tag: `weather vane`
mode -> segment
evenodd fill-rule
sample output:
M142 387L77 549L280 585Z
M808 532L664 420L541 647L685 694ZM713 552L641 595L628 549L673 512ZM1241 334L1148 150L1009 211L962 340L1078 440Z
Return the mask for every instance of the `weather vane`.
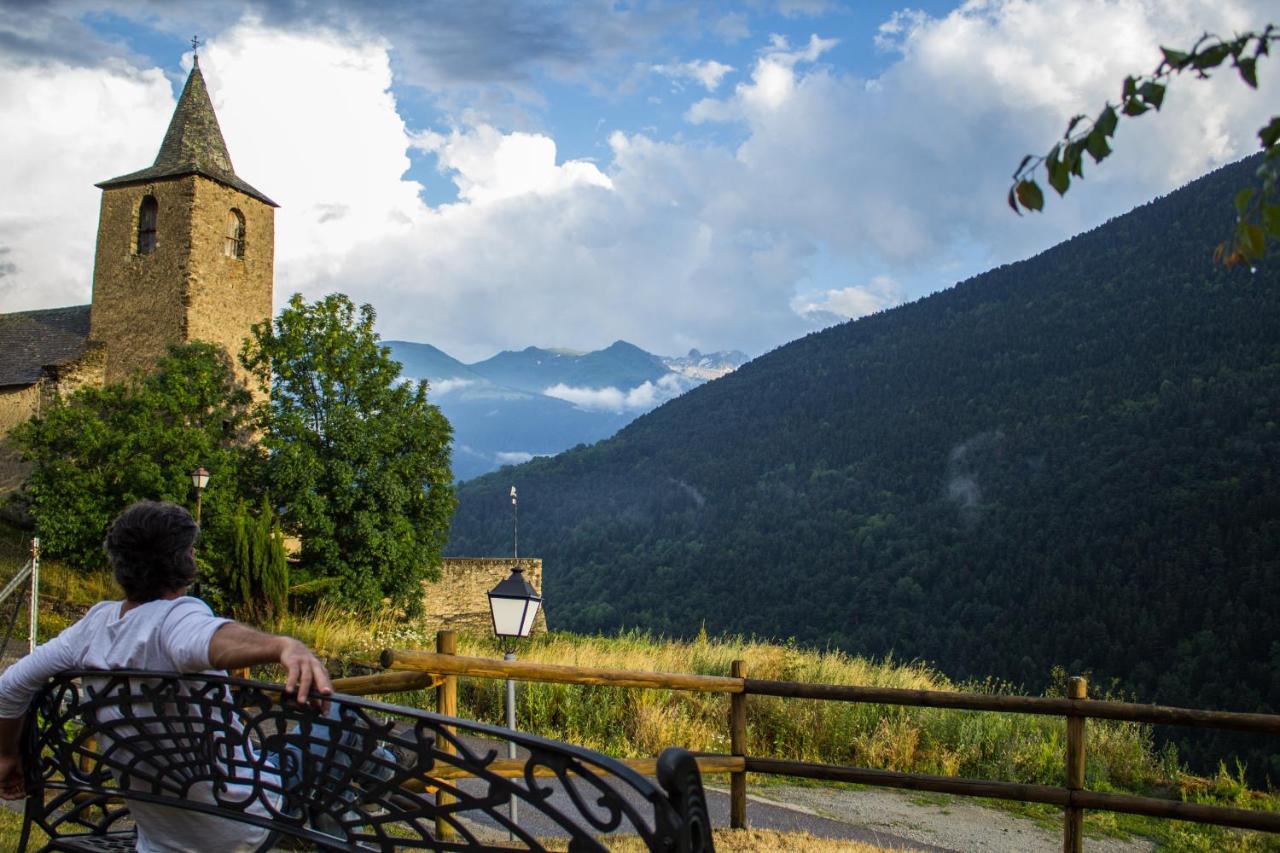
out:
M517 494L516 486L512 485L510 491L510 496L513 509L513 557L518 563L518 517Z

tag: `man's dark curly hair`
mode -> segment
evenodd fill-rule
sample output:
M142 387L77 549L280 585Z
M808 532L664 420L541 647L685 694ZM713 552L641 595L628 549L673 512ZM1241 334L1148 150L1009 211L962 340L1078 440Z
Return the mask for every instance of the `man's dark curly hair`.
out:
M111 524L103 545L116 578L129 600L140 603L151 601L188 587L195 579L196 565L192 548L200 531L191 515L185 508L170 502L139 501L126 508Z

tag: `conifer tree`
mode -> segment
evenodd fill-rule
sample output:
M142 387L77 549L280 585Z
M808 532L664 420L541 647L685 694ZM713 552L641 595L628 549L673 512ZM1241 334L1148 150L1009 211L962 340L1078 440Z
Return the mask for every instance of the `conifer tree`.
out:
M251 515L243 501L238 505L232 526L233 531L232 558L222 582L224 603L241 618L267 625L287 610L288 581L289 573L281 529L269 501L264 497L257 516Z

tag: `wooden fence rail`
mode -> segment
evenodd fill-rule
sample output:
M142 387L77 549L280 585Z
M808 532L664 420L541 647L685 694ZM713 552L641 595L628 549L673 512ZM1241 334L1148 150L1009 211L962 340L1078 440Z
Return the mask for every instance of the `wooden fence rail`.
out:
M452 632L442 632L437 653L392 649L382 651L381 662L388 672L360 677L359 687L369 693L407 688L391 686L416 683L406 676L441 676L445 685L453 685L457 676L650 689L661 689L730 694L730 755L700 755L699 763L705 773L730 773L730 825L738 829L746 826L746 773L771 774L1054 805L1064 809L1064 852L1079 853L1083 846L1083 814L1086 808L1280 833L1280 813L1250 810L1084 790L1087 718L1280 734L1280 715L1228 712L1086 699L1087 687L1084 678L1070 678L1066 698L1004 696L956 692L818 684L748 678L743 661L734 661L730 677L582 667L459 656L449 653L454 648ZM1067 719L1066 778L1062 787L935 776L746 755L747 731L746 701L750 695L874 704L1058 716ZM440 712L456 714L456 689L451 702L440 701Z
M642 688L685 690L701 692L744 693L744 679L740 678L558 665L519 661L509 661L417 651L386 649L381 654L382 667L393 670L413 670L436 674L555 683Z

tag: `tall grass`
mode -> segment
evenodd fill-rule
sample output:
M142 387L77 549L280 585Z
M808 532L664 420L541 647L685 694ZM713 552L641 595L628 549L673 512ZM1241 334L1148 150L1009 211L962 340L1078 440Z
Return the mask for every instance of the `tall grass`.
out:
M1065 721L1054 717L957 711L755 696L748 701L748 751L755 754L893 770L1058 785L1064 777ZM675 641L634 631L611 637L548 633L521 644L521 660L613 669L728 675L732 660L743 659L752 678L914 689L1011 692L998 682L957 683L923 663L871 659L835 650L821 651L736 637ZM728 753L728 696L691 692L522 682L517 690L521 729L623 757L651 756L674 744L696 751ZM269 628L301 638L344 672L349 661L374 661L382 647L434 649L434 634L392 613L358 614L324 602L308 614L288 614ZM1138 790L1174 783L1168 757L1156 754L1149 727L1124 722L1090 721L1086 776L1091 788ZM496 724L504 719L504 688L498 679L459 679L459 711L463 716ZM502 656L494 637L459 636L459 654L484 657ZM387 699L433 709L433 694L420 691Z
M892 770L1059 785L1064 775L1065 722L1058 718L754 696L747 703L749 753ZM704 635L691 642L670 641L635 631L615 637L585 637L555 633L536 638L519 651L522 660L596 667L728 675L732 660L743 659L752 678L914 689L1008 692L1008 687L993 682L958 684L925 664L878 661L833 650L819 651L734 637L710 639ZM525 729L626 757L650 756L672 744L698 751L728 752L728 698L722 694L586 686L521 683L518 693L519 719ZM1153 747L1149 729L1135 724L1090 721L1087 773L1091 781L1129 789L1152 786L1167 778ZM503 697L501 681L462 679L459 687L460 709L467 716L496 722L501 719ZM460 654L496 657L499 651L492 638L461 637Z

